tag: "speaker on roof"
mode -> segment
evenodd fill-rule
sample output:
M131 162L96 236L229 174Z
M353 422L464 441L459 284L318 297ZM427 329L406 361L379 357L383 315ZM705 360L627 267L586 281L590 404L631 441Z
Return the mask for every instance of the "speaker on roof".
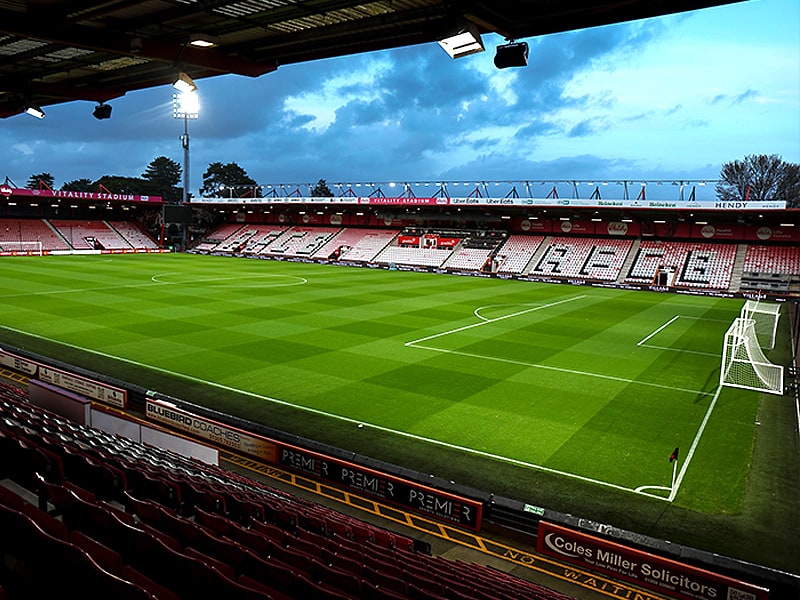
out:
M529 50L527 42L513 42L511 43L497 46L494 61L495 66L499 69L510 67L522 67L527 66L528 56Z
M93 109L93 115L96 119L101 120L108 119L111 117L112 107L102 102L101 102Z

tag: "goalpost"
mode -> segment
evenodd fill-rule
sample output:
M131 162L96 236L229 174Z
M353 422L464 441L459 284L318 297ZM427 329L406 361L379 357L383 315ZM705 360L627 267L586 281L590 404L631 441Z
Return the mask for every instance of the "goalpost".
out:
M756 330L756 320L739 317L734 320L725 335L720 376L720 385L735 387L783 395L783 367L770 362L763 353Z
M751 319L755 321L755 330L760 346L763 348L771 349L775 347L776 336L780 312L780 305L775 303L764 303L757 300L747 300L740 313L740 317L746 319Z
M38 241L0 241L0 252L6 252L42 256L42 242L37 240Z

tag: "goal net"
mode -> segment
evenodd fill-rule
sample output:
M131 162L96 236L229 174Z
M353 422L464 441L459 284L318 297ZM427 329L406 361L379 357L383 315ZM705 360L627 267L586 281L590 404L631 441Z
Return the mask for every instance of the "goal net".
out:
M751 319L755 321L755 331L759 343L762 348L771 349L775 347L777 327L780 316L780 305L775 303L769 303L751 300L747 300L741 310L740 317L746 319Z
M759 343L755 327L757 321L740 317L735 319L725 334L720 377L720 385L736 387L782 395L783 391L783 367L770 362L764 354Z
M0 252L35 255L42 256L42 241L0 241Z

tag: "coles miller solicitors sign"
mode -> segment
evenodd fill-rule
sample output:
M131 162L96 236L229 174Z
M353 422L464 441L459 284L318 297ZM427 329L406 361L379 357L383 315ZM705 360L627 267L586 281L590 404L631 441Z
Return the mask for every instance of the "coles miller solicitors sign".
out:
M767 589L665 558L550 523L541 520L539 525L537 549L540 553L558 558L591 570L608 574L672 597L688 600L767 600L770 594Z

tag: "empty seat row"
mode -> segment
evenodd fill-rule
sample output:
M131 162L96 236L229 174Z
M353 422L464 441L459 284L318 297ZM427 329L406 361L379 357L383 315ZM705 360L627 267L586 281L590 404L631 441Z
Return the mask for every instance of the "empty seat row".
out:
M7 459L0 463L0 482L9 481L31 491L35 498L34 504L7 501L48 536L62 541L75 556L86 557L110 583L97 584L104 591L121 585L121 598L162 598L172 600L213 595L244 599L267 598L377 599L448 598L564 598L557 593L498 571L490 582L483 570L419 552L413 539L367 523L229 471L73 423L25 402L23 390L0 386L0 451ZM34 554L25 547L17 552L32 561ZM23 575L5 574L22 587ZM46 545L34 549L46 558ZM31 527L12 515L20 527Z

